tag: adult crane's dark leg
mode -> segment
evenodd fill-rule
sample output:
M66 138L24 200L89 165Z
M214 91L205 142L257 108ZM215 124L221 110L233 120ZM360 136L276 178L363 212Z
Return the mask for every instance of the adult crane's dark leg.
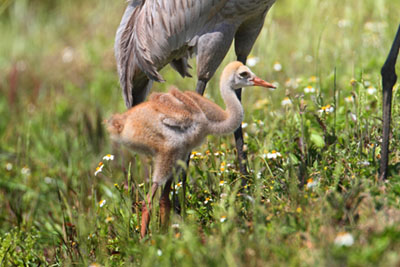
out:
M392 91L394 85L395 85L397 78L395 71L395 67L400 47L400 24L395 38L388 56L381 70L382 79L383 101L383 131L382 135L383 135L381 147L381 153L380 172L379 179L382 180L387 178L388 170L389 143L389 142L391 115Z
M247 163L247 155L245 151L244 150L244 142L242 126L240 125L239 127L234 133L235 140L236 144L237 154L237 158L239 166L240 173L245 176L248 176ZM244 64L246 64L247 58L247 56L238 56L237 59ZM235 92L240 102L241 102L241 97L242 89L239 89L235 91ZM242 178L242 185L245 185L247 182L246 178Z

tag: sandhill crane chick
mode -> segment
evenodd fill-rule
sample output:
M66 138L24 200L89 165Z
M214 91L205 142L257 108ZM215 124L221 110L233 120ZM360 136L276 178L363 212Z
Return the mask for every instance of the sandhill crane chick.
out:
M208 134L227 134L236 130L241 124L243 117L243 109L235 93L235 89L251 86L261 86L269 88L275 88L273 85L259 78L247 67L240 62L232 62L225 67L220 80L220 91L226 106L226 111L214 103L195 92L190 91L182 92L174 88L168 93L153 93L147 102L142 103L121 114L114 115L108 120L107 128L113 141L121 143L138 152L148 154L154 157L153 185L151 191L147 197L148 206L144 203L142 209L141 237L145 236L150 218L151 203L157 189L161 185L166 184L160 202L162 216L161 220L165 222L168 218L170 206L169 193L174 168L178 169L177 160L185 161L189 155L191 150L202 143Z

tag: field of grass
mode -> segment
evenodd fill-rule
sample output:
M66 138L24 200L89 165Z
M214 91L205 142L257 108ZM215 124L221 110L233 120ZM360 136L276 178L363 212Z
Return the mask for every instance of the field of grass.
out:
M388 0L323 1L313 0L278 0L268 15L262 32L252 52L253 71L261 77L279 84L277 91L269 91L259 88L247 89L243 94L245 139L251 173L245 188L241 188L241 177L236 165L233 136L210 137L193 155L188 171L188 193L183 197L180 183L173 184L179 201L186 202L184 216L172 215L170 228L162 229L159 223L158 204L154 207L149 236L141 241L139 237L140 211L137 205L147 191L151 161L119 149L109 141L102 122L112 114L125 109L118 82L113 51L114 34L125 7L125 1L88 0L82 1L22 0L5 0L0 3L0 266L281 266L398 266L400 261L400 127L399 82L394 89L393 118L389 180L378 182L381 133L381 87L380 68L385 60L399 23L400 1ZM196 79L183 79L168 67L161 72L168 82L154 85L153 91L166 91L172 84L183 90L194 90ZM235 58L232 48L218 72L207 87L206 96L222 105L218 87L219 74L223 66ZM93 175L100 161L105 163L101 173ZM115 155L114 161L102 160L109 153ZM130 163L122 160L122 154L131 159Z

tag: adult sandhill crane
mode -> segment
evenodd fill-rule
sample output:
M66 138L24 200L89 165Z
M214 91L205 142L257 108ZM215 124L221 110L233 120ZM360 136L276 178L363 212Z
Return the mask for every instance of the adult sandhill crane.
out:
M131 0L124 14L116 35L115 50L121 86L126 105L129 108L144 101L150 90L153 81L160 81L164 80L158 71L168 63L184 77L189 76L187 59L193 53L197 53L197 83L196 90L199 94L203 95L207 83L213 75L228 51L234 39L237 60L245 64L254 43L262 28L267 12L276 0L144 0ZM235 132L235 138L240 170L242 174L247 174L246 163L246 156L243 150L243 137L241 125ZM236 95L241 101L241 90L236 90Z
M247 67L240 62L235 61L227 65L222 74L220 82L220 91L226 106L226 111L214 103L194 92L190 91L182 92L174 88L168 93L154 93L150 96L148 101L135 106L124 113L114 115L107 121L107 128L112 140L123 144L136 151L149 154L154 157L154 169L151 190L147 196L147 203L143 202L142 210L141 237L146 235L149 222L153 198L159 186L165 184L160 201L161 223L165 224L168 220L171 205L169 195L173 178L173 170L179 170L178 160L186 160L193 148L201 144L208 134L228 134L237 129L243 120L243 109L240 102L236 96L235 91L242 87L251 86L261 86L274 89L273 85L259 78Z

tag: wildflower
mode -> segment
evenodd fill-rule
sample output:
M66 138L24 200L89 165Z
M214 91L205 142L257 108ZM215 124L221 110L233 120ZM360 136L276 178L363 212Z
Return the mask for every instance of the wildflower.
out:
M175 191L179 191L179 190L182 186L182 182L178 182L175 186Z
M275 159L279 157L282 157L280 153L275 150L272 150L271 153L267 153L267 155L266 155L268 159Z
M244 122L243 121L241 125L243 129L247 127L248 125L248 123Z
M222 155L223 157L224 153L225 152L219 151L218 151L213 154L216 156L221 156Z
M350 117L354 123L355 122L357 121L357 117L354 113L350 113Z
M97 168L96 166L96 170L94 174L96 177L98 173L102 172L104 165L101 161L98 166Z
M322 114L323 113L331 113L335 110L334 109L329 103L328 105L321 107L321 109L317 111Z
M162 250L158 249L157 251L157 255L160 256L162 256Z
M222 223L226 221L227 220L227 216L221 216L220 221Z
M304 90L305 93L314 93L315 92L315 88L309 85L310 86L305 87Z
M295 89L298 88L298 82L301 82L299 81L298 81L295 79L288 78L290 79L286 80L285 85L287 87L291 87Z
M374 148L375 144L372 143L370 144L369 145L370 148Z
M51 184L53 182L53 178L49 177L45 177L44 180L45 183L47 184Z
M95 237L97 235L93 233L94 234L89 234L88 236L88 240L89 240Z
M179 229L180 225L178 224L173 224L170 226L174 229Z
M24 166L21 170L21 174L25 176L30 176L31 172L29 168L30 167Z
M64 63L68 63L72 62L72 61L74 58L74 51L71 47L67 47L63 49L62 54L62 60Z
M224 172L226 168L224 167L226 167L226 163L224 162L221 163L220 171L223 172Z
M257 57L250 57L246 60L248 61L246 62L249 67L253 67L254 66L258 63L260 59Z
M345 102L349 103L353 103L354 101L354 100L353 96L349 96L345 98Z
M212 201L213 200L209 197L207 197L204 202L204 204L208 204L207 203Z
M220 180L219 185L220 186L224 186L226 182L224 180Z
M302 208L300 207L299 206L296 210L297 213L301 213L302 212Z
M260 99L256 101L255 105L256 109L260 109L268 105L269 102L267 98L262 98L264 99Z
M221 193L220 196L220 198L226 198L228 196L227 193Z
M115 219L111 216L108 216L105 220L106 223L108 223L114 220Z
M292 102L288 97L286 97L282 100L281 105L284 106L289 106L293 103Z
M103 159L104 160L108 160L106 161L113 160L114 160L114 155L110 154L108 154L104 156Z
M282 66L279 62L275 62L273 66L273 69L278 72L282 70Z
M376 93L377 89L375 87L371 86L370 85L367 89L367 93L370 95L374 95Z
M354 86L358 83L357 82L353 77L350 81L350 83L353 87Z
M384 28L387 27L387 23L383 22L377 22L369 21L365 23L364 28L369 31L372 32L378 33L383 31Z
M346 19L343 19L339 20L337 24L339 28L345 28L350 26L351 24L352 23L348 20Z
M316 181L311 178L310 177L307 181L307 188L310 189L308 188L312 188L316 187L317 183L317 181Z
M13 167L12 163L8 163L10 162L6 163L5 167L7 171L11 171Z
M334 241L334 244L338 246L346 246L348 247L353 245L354 244L354 240L353 236L349 233L345 232L341 232L340 234L339 232Z
M306 55L305 57L305 61L309 63L313 61L313 57L310 55Z
M310 82L317 82L318 80L319 79L315 76L311 76L309 79Z
M102 199L104 200L99 201L99 207L102 207L106 204L106 200Z
M201 153L196 151L192 151L190 158L193 159L198 159L203 155Z
M370 162L368 161L361 161L357 163L360 165L365 166L369 166L370 164Z
M260 126L264 126L264 122L260 120L257 120L257 124Z

